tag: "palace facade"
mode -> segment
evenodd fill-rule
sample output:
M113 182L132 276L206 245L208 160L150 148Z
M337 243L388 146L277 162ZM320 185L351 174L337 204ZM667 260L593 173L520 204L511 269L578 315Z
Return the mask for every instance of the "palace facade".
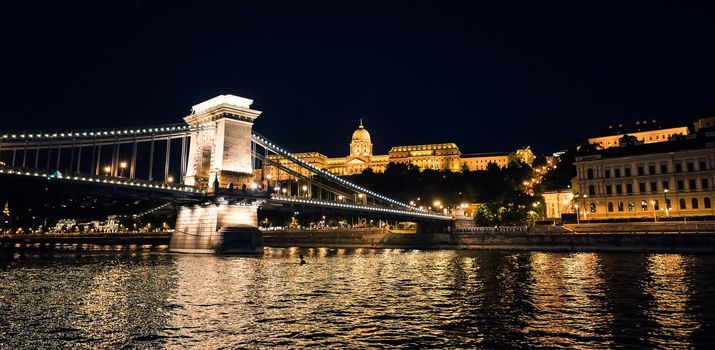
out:
M582 219L646 219L653 220L664 217L699 217L715 215L713 204L715 200L715 132L700 132L669 141L654 143L607 148L588 155L577 156L575 162L577 177L571 182L574 194L573 206L577 208Z
M384 172L389 163L404 164L410 164L418 167L423 170L428 169L443 171L459 172L466 168L471 171L478 170L485 170L489 164L493 163L500 167L506 167L511 159L518 159L530 165L534 162L534 155L529 147L519 149L514 152L475 153L463 154L455 143L447 143L416 145L393 146L386 155L373 155L373 147L370 134L365 128L361 120L357 129L353 132L349 147L349 154L344 157L331 158L318 152L306 152L293 155L319 169L324 169L336 175L343 176L358 174L369 168L378 173ZM299 172L306 176L308 171L302 170L288 160L276 155L269 155L262 176L269 179L293 179L293 175L271 164L279 163L293 172Z

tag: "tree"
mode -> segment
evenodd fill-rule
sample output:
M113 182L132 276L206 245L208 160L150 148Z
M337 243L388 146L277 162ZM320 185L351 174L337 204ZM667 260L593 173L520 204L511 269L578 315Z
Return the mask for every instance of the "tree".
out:
M624 146L633 146L636 144L637 140L637 138L636 137L631 135L625 134L619 140L619 145Z

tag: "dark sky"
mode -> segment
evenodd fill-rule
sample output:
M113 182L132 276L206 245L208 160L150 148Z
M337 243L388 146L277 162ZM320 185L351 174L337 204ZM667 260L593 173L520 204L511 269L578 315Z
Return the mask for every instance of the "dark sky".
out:
M255 125L256 130L295 151L316 150L331 156L346 156L350 136L361 116L372 135L376 153L385 153L391 145L455 141L464 153L509 150L526 144L540 152L553 152L613 123L627 123L646 118L689 123L715 107L715 6L696 6L678 2L616 3L572 1L561 3L538 1L449 2L405 1L356 2L336 1L306 5L300 2L236 1L230 6L198 1L195 7L133 3L108 5L103 1L81 4L59 1L51 5L17 0L15 5L0 4L1 130L60 129L176 123L189 112L190 106L221 93L230 93L253 99L255 108L264 112Z

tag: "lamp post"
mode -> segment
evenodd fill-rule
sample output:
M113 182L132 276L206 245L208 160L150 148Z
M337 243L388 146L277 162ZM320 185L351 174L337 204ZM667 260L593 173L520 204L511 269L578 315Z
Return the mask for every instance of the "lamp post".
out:
M125 168L126 170L127 164L127 162L126 161L122 161L121 163L120 161L120 177L121 177L125 176L123 174Z
M651 200L651 204L653 208L654 222L657 222L657 219L655 205L655 201L653 200Z
M305 197L309 197L309 195L307 191L308 191L308 189L307 185L303 185L302 187L303 193Z
M669 214L669 206L667 196L668 191L669 193L669 189L665 188L664 191L665 207L666 217L670 217Z
M588 196L589 195L584 194L582 197L583 208L584 214L584 218L586 218L586 212L587 208L586 207L586 203L585 201Z
M580 224L580 215L578 203L575 203L574 206L577 216L577 224Z
M111 171L111 167L109 166L105 166L103 170L104 170L105 174L105 176L109 176L109 174Z

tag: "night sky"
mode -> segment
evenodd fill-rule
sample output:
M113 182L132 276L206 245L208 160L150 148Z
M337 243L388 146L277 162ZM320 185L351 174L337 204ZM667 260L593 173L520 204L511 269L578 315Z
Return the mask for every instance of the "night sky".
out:
M495 1L489 4L414 1L394 2L339 1L302 3L236 2L229 6L196 1L196 7L134 3L108 5L101 1L84 4L57 1L50 5L18 0L14 5L0 4L0 80L2 84L0 120L2 130L61 129L177 123L197 103L225 92L253 99L254 108L264 111L254 129L294 151L319 151L330 156L347 156L349 137L362 116L372 136L375 154L384 154L392 145L446 142L456 142L464 153L510 150L527 144L539 152L554 152L612 124L648 119L690 122L715 110L715 7L653 2L640 4L569 1L564 3Z

